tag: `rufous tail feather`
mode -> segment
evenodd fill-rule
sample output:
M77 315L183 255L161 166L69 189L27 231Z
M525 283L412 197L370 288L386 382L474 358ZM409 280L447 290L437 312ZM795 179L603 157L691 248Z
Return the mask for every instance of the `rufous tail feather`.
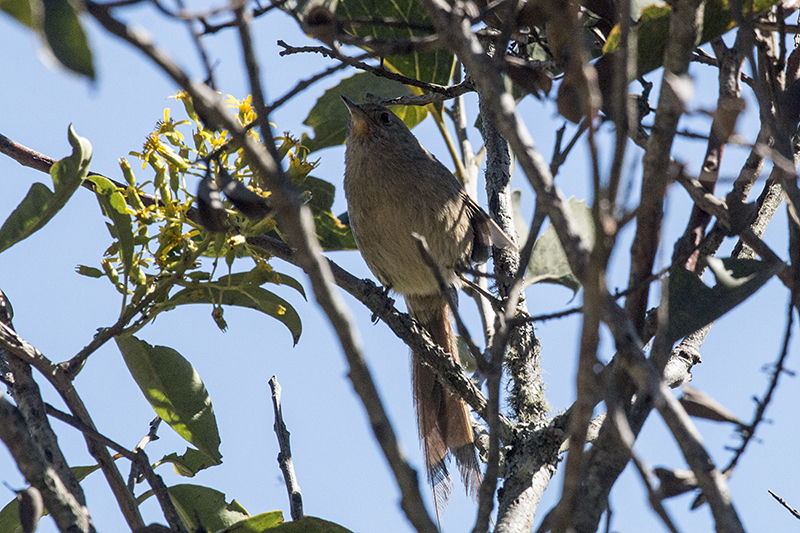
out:
M464 401L445 387L431 369L423 364L418 354L412 353L413 383L419 433L426 462L428 477L433 489L437 516L447 503L452 489L452 483L447 468L448 454L452 454L455 459L468 494L475 497L481 481L481 474L475 451L470 412ZM458 363L458 355L455 335L452 328L447 302L441 294L429 295L408 295L406 301L410 314L427 329L433 340L452 356Z

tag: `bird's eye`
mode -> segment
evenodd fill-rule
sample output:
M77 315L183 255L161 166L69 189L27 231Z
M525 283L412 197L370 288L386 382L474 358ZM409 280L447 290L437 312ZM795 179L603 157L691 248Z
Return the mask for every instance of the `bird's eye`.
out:
M387 112L382 112L379 118L381 122L385 125L389 125L391 122L391 117L389 113Z

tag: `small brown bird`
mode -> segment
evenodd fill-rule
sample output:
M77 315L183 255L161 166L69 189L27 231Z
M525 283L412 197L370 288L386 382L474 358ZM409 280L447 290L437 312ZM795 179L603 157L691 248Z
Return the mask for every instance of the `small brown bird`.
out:
M457 348L447 303L430 268L424 261L412 237L415 233L423 236L444 280L455 287L457 280L456 270L473 262L482 262L488 258L491 245L512 246L511 241L467 193L451 172L423 147L401 120L385 106L371 103L357 104L342 96L350 111L350 121L346 144L344 189L348 204L349 219L356 242L368 266L382 284L404 296L410 314L427 329L433 339L458 362ZM419 431L437 511L447 502L452 486L446 463L449 453L454 456L468 493L475 495L481 479L468 407L460 397L449 391L429 368L423 365L418 354L412 353L414 393Z

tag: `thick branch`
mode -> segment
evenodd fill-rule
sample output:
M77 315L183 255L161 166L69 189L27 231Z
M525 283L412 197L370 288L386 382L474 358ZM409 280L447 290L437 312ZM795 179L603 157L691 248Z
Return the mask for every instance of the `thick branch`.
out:
M643 175L636 231L631 249L631 270L628 284L632 286L651 275L660 241L664 199L668 182L668 175L665 171L669 166L672 144L679 119L683 112L685 102L680 92L681 85L686 83L685 76L700 34L703 10L702 0L682 0L672 4L669 38L664 61L664 74L652 133L648 140L643 162ZM626 299L625 309L631 318L639 335L643 334L649 291L649 284L642 287Z
M30 484L39 490L45 505L60 530L81 533L93 533L95 529L86 507L77 501L45 459L36 443L31 436L30 430L21 412L0 394L0 439L6 444L18 467Z
M47 418L46 409L39 387L33 378L30 365L17 357L13 353L9 353L8 364L13 377L12 391L18 408L25 418L32 437L51 468L52 468L75 499L85 510L87 523L91 523L83 491L74 473L70 468L58 444L57 436L50 425ZM6 298L5 294L0 289L0 322L13 331L10 302Z
M23 361L34 367L46 378L50 381L75 417L92 430L97 431L84 404L74 387L71 380L62 367L54 364L42 354L5 325L0 322L0 340L7 350ZM144 525L138 506L132 494L128 489L111 456L106 447L88 434L84 433L85 438L89 452L99 464L117 500L123 514L131 529L135 529Z

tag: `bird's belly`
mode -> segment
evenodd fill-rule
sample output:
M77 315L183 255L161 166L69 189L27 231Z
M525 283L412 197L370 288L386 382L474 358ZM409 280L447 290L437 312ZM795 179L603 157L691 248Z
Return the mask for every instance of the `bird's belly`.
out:
M439 291L439 286L431 267L424 260L412 235L416 233L425 237L432 256L437 258L439 270L446 284L452 284L455 279L455 268L464 254L464 235L456 235L441 226L438 221L422 220L417 213L405 212L401 217L394 217L392 222L385 209L380 211L384 223L374 224L375 217L363 217L351 218L353 233L359 248L368 266L381 283L404 295L417 294L431 294Z

